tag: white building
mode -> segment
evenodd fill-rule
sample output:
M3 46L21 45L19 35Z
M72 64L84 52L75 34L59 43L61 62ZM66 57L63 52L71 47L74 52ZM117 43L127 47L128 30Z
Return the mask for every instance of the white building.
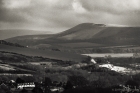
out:
M21 83L17 84L17 89L30 88L34 88L35 86L36 85L32 82L33 83Z
M98 63L93 59L91 59L91 62L95 64Z

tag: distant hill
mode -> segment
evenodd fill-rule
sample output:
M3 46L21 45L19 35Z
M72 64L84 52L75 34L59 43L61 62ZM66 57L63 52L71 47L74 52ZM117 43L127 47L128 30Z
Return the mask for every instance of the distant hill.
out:
M84 24L80 24L70 29L60 33L55 36L54 38L62 39L71 40L81 40L92 39L94 36L96 34L105 29L106 29L105 25L104 24L100 24L86 23L82 23Z
M32 35L45 34L51 34L51 32L47 31L40 31L28 30L14 29L12 30L0 30L0 40L8 39L9 38L19 36L28 35Z
M19 36L7 39L4 39L9 42L16 43L26 46L34 45L43 44L47 44L44 42L51 41L47 39L50 38L54 35L52 34L43 34L41 35L31 35Z
M65 41L67 40L67 42L73 41L76 42L74 41L80 42L82 41L87 42L100 44L105 45L140 45L140 41L139 43L140 37L140 27L129 27L123 26L125 27L121 26L120 27L118 26L110 26L102 24L85 23L84 23L82 24L81 24L70 29L61 33L57 34L55 38L54 36L53 38Z
M64 46L62 45L68 46L66 45L64 44L69 44L67 45L73 47L77 46L76 47L80 45L81 47L83 42L84 47L89 47L87 46L89 45L90 47L97 46L107 46L111 45L113 46L130 45L140 45L140 27L130 27L114 25L113 26L109 25L102 24L86 23L82 23L84 24L80 24L72 28L60 33L52 35L39 35L25 36L21 36L8 39L7 40L7 41L15 43L18 43L24 45L31 45L31 46L43 44L47 44L53 45L51 44L59 45ZM88 45L85 46L85 44L88 44Z

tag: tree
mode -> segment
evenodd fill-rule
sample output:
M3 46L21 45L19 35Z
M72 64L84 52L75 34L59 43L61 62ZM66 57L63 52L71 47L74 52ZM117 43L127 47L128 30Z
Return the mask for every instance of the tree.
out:
M2 78L3 82L7 82L9 80L8 77L4 76Z
M29 82L34 82L34 79L36 79L32 76L27 76L23 77L24 79L24 81Z
M24 83L24 80L20 79L22 78L17 78L16 81L16 83Z
M136 86L137 88L139 85L136 81L132 80L128 80L125 84L126 85L128 85L132 87L132 88Z
M0 93L7 93L2 89L0 89Z
M9 90L8 86L3 83L2 85L1 83L0 89L6 92L7 91ZM0 93L1 93L1 92L0 91Z
M24 87L21 92L20 90L20 93L28 93L28 92Z
M88 84L88 80L82 76L71 76L70 75L69 80L74 86L83 86Z
M0 78L0 83L2 83L2 81L3 81L1 77Z
M9 89L6 93L12 93Z
M90 63L91 62L91 58L92 57L88 56L81 62L86 63Z
M45 86L50 86L52 83L51 79L49 77L45 77Z
M34 93L43 93L43 91L40 87L36 87L31 91Z
M50 93L50 87L52 83L51 79L47 77L45 77L45 85L44 83L45 87L44 85L45 89L45 93Z
M72 83L69 81L67 81L65 88L65 90L72 89L73 87Z

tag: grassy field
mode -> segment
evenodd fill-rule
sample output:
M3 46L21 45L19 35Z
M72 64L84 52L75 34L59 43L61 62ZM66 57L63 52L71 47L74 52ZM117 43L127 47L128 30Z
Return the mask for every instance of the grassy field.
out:
M101 46L101 44L92 43L88 42L80 42L76 43L63 43L58 45L65 47L78 48L89 48L99 46Z
M86 58L88 57L79 54L69 53L57 51L53 51L49 50L51 51L45 50L34 49L28 48L23 48L11 46L5 45L0 44L0 51L10 52L24 55L29 56L35 56L47 58L56 59L66 61L71 61L80 62L84 60Z

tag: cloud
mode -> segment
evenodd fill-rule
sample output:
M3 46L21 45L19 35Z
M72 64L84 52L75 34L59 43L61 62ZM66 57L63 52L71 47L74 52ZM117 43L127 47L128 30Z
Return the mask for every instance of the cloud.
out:
M23 12L21 10L23 9L19 9L17 7L19 6L17 6L18 4L19 3L14 3L18 0L13 0L15 2L12 3L11 4L12 0L0 0L0 22L7 22L12 24L13 23L20 22L24 22L24 21L28 22L26 19L25 21L26 17L25 19L24 14L20 13ZM14 8L17 8L17 9L12 9Z
M83 8L83 7L80 2L79 2L75 0L74 0L72 4L74 11L78 13L86 13L87 12L85 8Z
M1 24L0 28L5 28L11 29L9 28L15 29L13 28L24 29L46 30L57 31L62 31L66 29L70 28L78 24L86 22L99 23L111 24L130 25L140 25L139 17L140 15L140 0L0 0L0 24Z
M102 11L112 13L118 14L117 13L119 14L122 13L126 13L134 11L139 11L140 9L140 1L138 0L85 0L87 1L83 0L79 0L87 10L92 11L100 11L104 12Z
M4 6L7 6L5 7L13 9L16 8L21 8L28 7L30 4L31 0L3 0Z

